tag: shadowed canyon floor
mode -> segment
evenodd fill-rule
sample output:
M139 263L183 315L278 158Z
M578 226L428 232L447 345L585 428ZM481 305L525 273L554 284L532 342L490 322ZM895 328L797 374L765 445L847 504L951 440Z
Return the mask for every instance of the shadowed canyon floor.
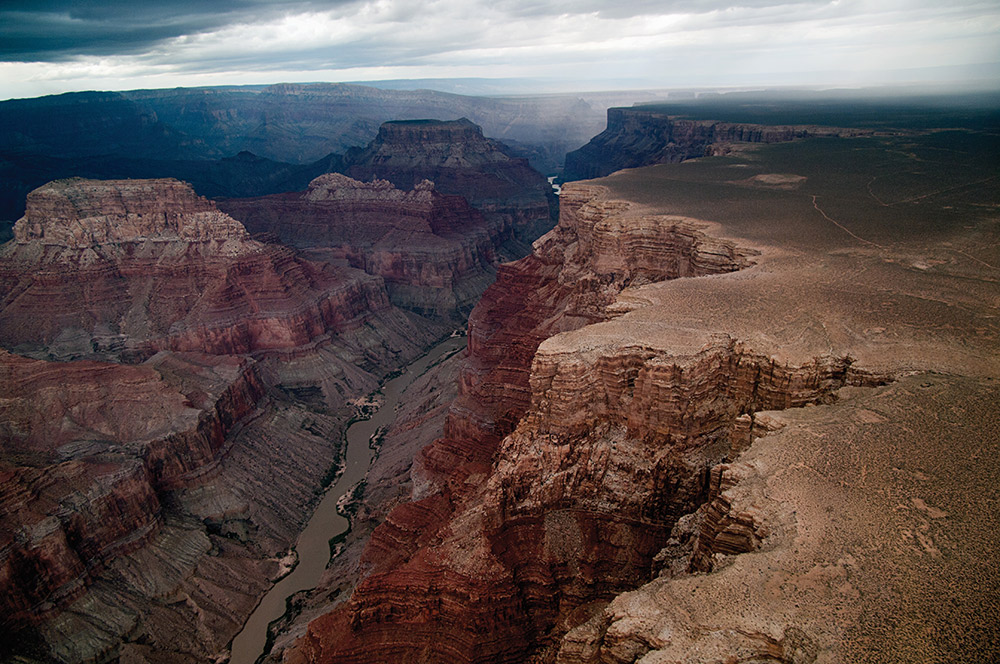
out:
M412 470L414 503L393 509L361 558L362 579L350 600L311 622L305 635L279 655L285 662L438 661L479 662L988 661L995 658L1000 579L987 558L997 547L998 424L1000 216L995 137L959 131L908 136L813 139L715 158L620 172L596 183L565 187L559 226L536 244L534 256L504 267L471 318L469 356L442 438L420 452Z

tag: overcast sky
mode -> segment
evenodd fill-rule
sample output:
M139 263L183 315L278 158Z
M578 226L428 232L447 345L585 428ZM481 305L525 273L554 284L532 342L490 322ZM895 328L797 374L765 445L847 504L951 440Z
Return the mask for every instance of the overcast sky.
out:
M769 84L859 85L910 80L950 79L996 73L1000 55L1000 0L617 0L381 0L284 0L0 0L0 98L27 97L73 90L102 90L255 83L468 77L549 78L583 90L616 82L622 87L735 86Z

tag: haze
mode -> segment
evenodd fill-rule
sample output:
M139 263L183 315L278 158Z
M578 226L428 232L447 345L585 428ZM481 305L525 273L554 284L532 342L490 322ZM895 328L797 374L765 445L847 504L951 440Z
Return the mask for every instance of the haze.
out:
M12 0L0 8L0 98L28 97L78 90L322 81L377 81L387 79L462 78L499 79L497 89L527 91L653 87L774 85L855 86L895 83L992 85L1000 76L1000 5L994 1L944 3L928 0L877 1L689 0L618 2L550 0L434 0L423 4L398 0L289 1L227 0L212 2Z

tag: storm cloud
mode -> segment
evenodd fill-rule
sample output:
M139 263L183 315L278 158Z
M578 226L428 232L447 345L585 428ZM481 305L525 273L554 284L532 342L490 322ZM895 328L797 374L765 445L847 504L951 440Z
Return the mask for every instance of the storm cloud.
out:
M0 7L0 79L5 97L68 90L288 81L439 77L533 77L640 80L660 86L753 84L762 81L801 83L826 71L827 84L874 81L878 72L918 68L979 67L1000 61L1000 7L995 0L943 3L926 0L636 0L628 3L597 0L343 0L338 2L241 0L152 2L147 0L6 0Z

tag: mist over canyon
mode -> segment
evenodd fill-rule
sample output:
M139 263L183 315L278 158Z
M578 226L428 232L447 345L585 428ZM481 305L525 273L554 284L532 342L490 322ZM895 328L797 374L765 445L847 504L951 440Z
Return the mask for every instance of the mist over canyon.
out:
M366 478L336 499L351 527L330 536L330 559L316 586L289 596L258 661L293 664L348 662L548 663L990 661L997 658L1000 577L990 559L999 546L1000 404L1000 135L995 100L857 100L761 93L660 98L655 105L619 106L611 94L492 98L320 84L72 94L0 103L3 212L12 223L0 255L0 653L9 662L173 664L229 661L232 642L260 600L296 563L295 540L347 462L345 430L381 405L380 386L443 339L466 335L461 353L442 353L407 380L387 425L373 434ZM558 198L545 176L564 182Z

